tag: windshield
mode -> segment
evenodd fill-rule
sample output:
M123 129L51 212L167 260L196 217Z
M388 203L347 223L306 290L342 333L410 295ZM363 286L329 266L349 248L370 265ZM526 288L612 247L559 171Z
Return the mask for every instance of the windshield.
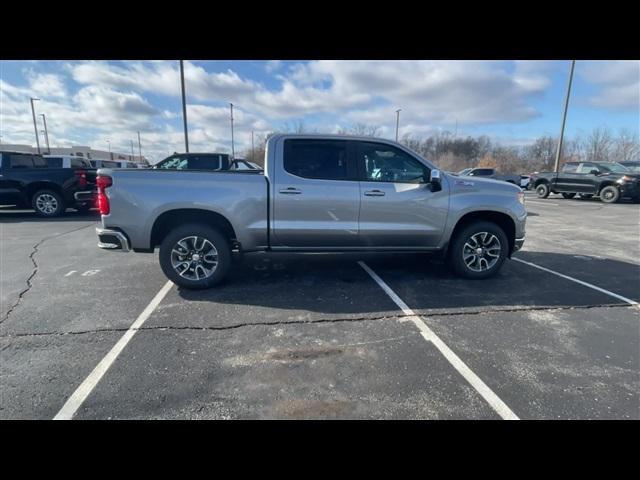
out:
M602 170L609 171L616 173L628 173L631 171L626 167L618 163L614 162L609 162L611 163L602 164L598 164L598 165Z
M640 162L636 162L638 163L629 163L625 165L624 166L630 171L634 173L640 173Z

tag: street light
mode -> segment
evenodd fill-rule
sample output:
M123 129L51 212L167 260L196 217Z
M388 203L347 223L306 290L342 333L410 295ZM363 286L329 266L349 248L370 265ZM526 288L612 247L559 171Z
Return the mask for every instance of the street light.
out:
M563 140L566 119L571 88L575 64L575 60L573 60L571 65L565 103L562 123L561 125L561 129L555 161L554 172L558 172L560 158Z
M396 110L397 115L396 126L396 134L395 138L396 142L398 141L398 137L399 123L399 114L401 110L402 109L397 109L399 110Z
M185 144L185 152L189 153L188 137L187 128L187 120L186 99L185 88L183 60L179 60L180 67L181 85L182 95L183 117L184 128Z
M231 127L231 134L232 152L232 159L235 158L234 145L234 137L233 118L233 103L230 103L230 109L231 117L230 115Z
M39 141L39 136L37 128L36 121L34 105L33 101L38 101L41 99L32 97L30 98L32 113L33 121L35 134L36 138L38 154L41 154L40 146Z
M48 154L50 154L51 153L50 148L48 135L48 131L46 122L46 118L45 114L38 114L43 117L44 127L45 137L46 141Z
M141 145L140 134L140 133L141 132L137 131L138 140L139 148L139 152L140 162L142 163Z

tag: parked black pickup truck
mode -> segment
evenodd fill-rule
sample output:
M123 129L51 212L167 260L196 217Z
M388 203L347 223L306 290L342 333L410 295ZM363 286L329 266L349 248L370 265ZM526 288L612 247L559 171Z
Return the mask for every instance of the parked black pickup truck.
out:
M635 173L623 165L613 162L567 162L560 172L539 172L532 177L531 181L539 198L547 198L550 193L559 193L568 199L572 198L577 194L583 197L599 196L603 203L613 203L624 197L630 198L636 202L640 201L640 174Z
M15 205L25 207L32 207L38 215L45 217L54 217L63 215L67 207L85 211L93 207L95 203L97 192L95 181L97 170L84 168L49 168L47 160L40 155L21 152L0 151L0 205Z

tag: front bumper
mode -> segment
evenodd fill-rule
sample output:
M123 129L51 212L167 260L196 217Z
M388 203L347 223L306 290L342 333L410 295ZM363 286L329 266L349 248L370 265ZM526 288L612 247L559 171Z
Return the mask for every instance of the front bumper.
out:
M627 197L636 198L640 197L640 180L625 182L619 185L619 190L622 197Z
M523 246L525 239L525 237L521 237L523 238L516 238L514 244L514 252L519 251Z
M99 240L98 247L110 250L116 250L122 252L130 252L130 247L129 242L126 236L121 232L116 230L101 228L96 228L96 232Z

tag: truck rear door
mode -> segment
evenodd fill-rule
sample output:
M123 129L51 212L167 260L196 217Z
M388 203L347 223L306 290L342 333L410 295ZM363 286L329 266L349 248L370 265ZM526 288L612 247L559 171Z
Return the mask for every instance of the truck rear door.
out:
M360 203L359 186L352 152L352 143L346 140L303 139L285 139L283 143L283 162L277 162L275 169L275 190L273 196L273 246L304 247L346 247L358 245L358 215Z

